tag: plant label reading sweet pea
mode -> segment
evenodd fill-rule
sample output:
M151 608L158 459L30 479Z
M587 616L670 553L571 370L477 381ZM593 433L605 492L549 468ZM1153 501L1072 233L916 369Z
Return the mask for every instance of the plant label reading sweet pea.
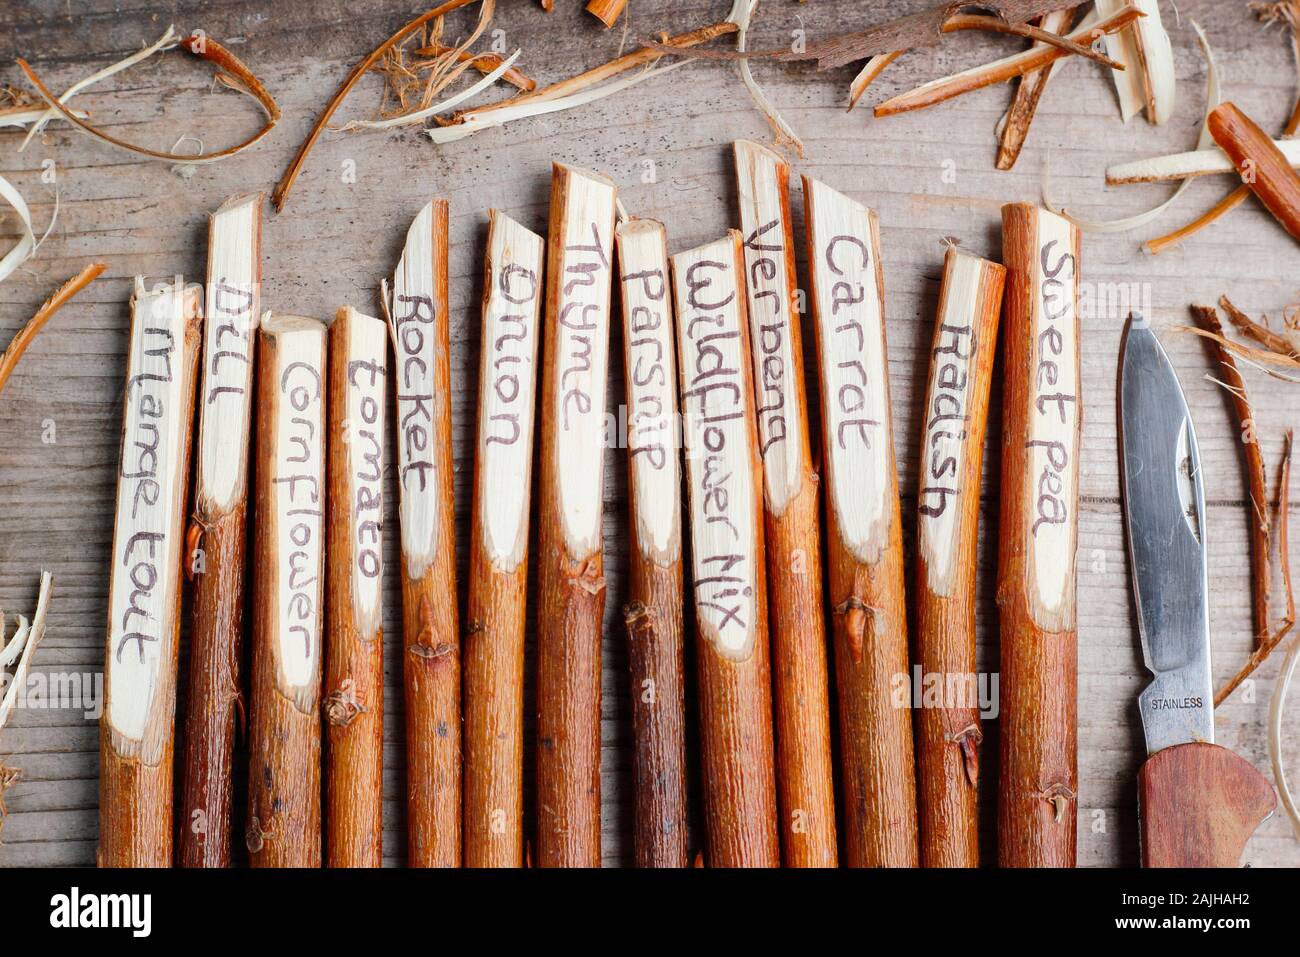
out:
M753 457L752 397L745 372L746 352L744 300L734 235L673 257L674 288L678 307L678 336L683 425L686 448L692 541L693 576L699 629L721 655L741 661L752 655L756 632L758 556L757 495Z
M887 544L889 515L887 504L891 464L887 423L890 415L879 268L879 242L874 212L816 181L808 180L811 242L810 266L815 292L822 373L830 496L842 542L859 563L874 564Z
M168 661L174 662L181 562L186 450L189 436L194 376L193 358L197 343L198 292L184 289L181 279L147 292L142 279L135 279L111 572L107 659L108 721L122 744L143 750L145 763L156 764L163 737L170 738L169 714L162 713L169 705L174 674L168 674Z
M1077 298L1077 258L1072 225L1060 217L1044 214L1039 217L1036 259L1031 276L1032 308L1027 451L1032 508L1028 553L1038 607L1051 616L1060 614L1072 601L1077 522L1076 518L1079 430L1079 368Z
M324 516L324 397L325 327L312 321L312 325L279 331L276 341L276 382L277 393L272 481L272 505L276 534L278 643L276 647L280 685L288 695L312 687L320 668Z
M680 557L679 463L676 430L676 394L672 312L665 235L662 225L651 220L635 220L620 227L618 233L625 345L627 350L628 444L636 509L637 543L647 558L665 565Z
M550 251L555 274L548 280L554 285L556 326L553 331L556 356L552 403L555 413L555 451L561 520L566 546L572 557L588 556L599 547L603 497L603 452L605 437L605 412L615 188L610 182L570 170L562 249Z
M533 450L539 321L542 292L543 239L493 209L488 242L483 339L483 373L480 380L480 415L478 429L479 481L483 483L482 496L491 506L481 510L483 540L489 558L498 569L511 570L518 566L527 548L527 518Z
M757 402L756 412L769 512L780 515L802 487L803 428L802 389L795 387L800 370L795 367L790 325L793 307L793 271L788 218L788 167L777 155L759 145L739 140L735 145L752 354Z

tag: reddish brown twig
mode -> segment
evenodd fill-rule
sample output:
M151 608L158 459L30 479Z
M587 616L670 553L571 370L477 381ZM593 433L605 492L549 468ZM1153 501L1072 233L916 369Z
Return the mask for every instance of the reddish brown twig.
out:
M103 272L106 267L105 263L91 263L62 285L50 298L46 300L33 316L14 336L0 357L0 391L4 388L11 374L31 342L49 320L73 297Z
M1216 142L1233 162L1245 183L1292 237L1300 241L1300 177L1268 135L1232 102L1217 106L1207 117L1207 127Z
M1055 68L1055 63L1020 78L1012 102L1004 119L995 167L1000 170L1009 170L1014 166L1022 149L1037 108L1049 80ZM1054 34L1066 32L1073 21L1075 7L1069 7L1043 16L1041 25L1044 30Z

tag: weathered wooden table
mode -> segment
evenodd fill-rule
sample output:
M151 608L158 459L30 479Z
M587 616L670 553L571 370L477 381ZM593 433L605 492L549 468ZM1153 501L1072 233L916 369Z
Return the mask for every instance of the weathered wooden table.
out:
M57 188L40 176L48 159L58 174L59 222L37 257L0 287L0 339L7 340L56 286L94 258L109 270L41 333L0 403L0 601L10 613L34 607L39 568L53 570L55 600L35 669L55 684L82 675L90 691L102 667L107 578L131 277L203 279L208 212L234 192L271 188L315 116L354 61L423 6L413 0L220 0L122 5L114 0L7 0L0 11L0 82L19 83L12 58L25 55L56 90L157 38L170 22L217 37L251 65L278 99L286 118L265 142L234 160L195 170L140 160L56 125L20 154L21 132L0 132L0 171L25 194L43 231ZM455 452L463 570L479 343L480 262L488 206L499 206L534 230L544 231L551 159L600 169L618 180L628 210L665 221L673 251L709 240L737 222L728 143L735 137L767 138L767 129L728 63L701 62L588 108L524 122L440 149L415 131L324 135L282 214L267 214L264 302L273 309L329 318L344 302L371 309L380 278L391 272L410 218L433 195L451 199ZM944 236L998 259L1001 203L1037 199L1050 161L1054 198L1092 219L1137 211L1166 198L1168 186L1103 187L1103 168L1117 159L1192 148L1202 113L1206 70L1187 21L1198 18L1218 55L1225 92L1270 130L1279 129L1295 97L1295 71L1285 34L1259 26L1241 3L1182 0L1175 35L1178 109L1167 126L1121 125L1111 83L1091 63L1071 62L1053 78L1016 170L994 172L994 128L1010 96L1008 87L982 91L933 109L878 121L864 108L844 114L849 68L821 75L807 65L755 64L757 78L805 140L807 156L796 165L877 208L881 219L896 435L906 516L914 503L918 429ZM1240 436L1200 343L1173 330L1187 321L1187 304L1228 294L1249 313L1275 316L1297 296L1300 249L1253 200L1182 248L1151 258L1137 244L1210 206L1231 184L1209 177L1192 186L1171 216L1134 234L1085 235L1082 276L1102 296L1135 283L1182 376L1198 427L1208 490L1215 684L1234 673L1251 649L1248 546ZM1080 865L1136 863L1135 775L1144 752L1134 699L1144 680L1135 634L1118 499L1115 406L1116 359L1123 316L1104 307L1084 320L1084 445L1079 562ZM9 866L93 863L97 825L98 723L80 707L21 709L0 736L0 753L24 775L8 793L0 863ZM164 150L187 133L211 148L241 139L259 122L253 105L211 82L206 68L172 52L113 78L78 101L115 134ZM630 28L606 31L573 0L560 0L549 18L530 0L502 0L495 23L531 74L545 82L608 59L623 43L664 29L677 32L726 16L730 1L632 0ZM630 719L621 610L625 570L625 457L615 449L607 455L606 568L610 578L604 654L604 855L610 865L630 861ZM766 48L862 26L928 4L768 0L752 35L752 46ZM385 621L388 658L385 859L404 861L403 765L397 536L391 534ZM1269 774L1265 722L1280 655L1218 711L1218 739ZM965 35L896 62L867 101L1011 50L1018 41ZM1246 373L1273 482L1286 428L1300 424L1298 387ZM993 571L996 483L985 478L980 625L982 665L998 667ZM1300 865L1300 846L1284 817L1262 826L1245 855L1255 865ZM368 116L378 100L379 81L370 77L343 111ZM993 859L993 781L986 782L986 857ZM986 723L985 768L996 767L997 729ZM1286 756L1300 766L1300 736L1292 729ZM621 370L615 363L610 403L622 401ZM11 215L0 228L5 247L19 232ZM395 496L390 477L386 511L395 531Z

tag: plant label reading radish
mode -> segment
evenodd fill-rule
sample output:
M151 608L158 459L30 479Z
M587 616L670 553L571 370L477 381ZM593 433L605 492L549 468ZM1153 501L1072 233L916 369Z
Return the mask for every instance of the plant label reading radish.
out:
M484 483L483 496L492 505L481 512L483 539L488 556L497 568L508 571L516 568L526 551L530 478L532 465L540 307L542 298L543 239L494 209L488 238L483 343L483 373L480 379L478 441L479 481Z
M110 582L107 670L109 724L123 744L142 750L146 764L158 763L163 737L170 741L170 707L174 674L167 674L167 661L174 661L183 544L181 540L194 372L192 360L197 343L198 292L184 289L181 278L147 292L141 277L135 279Z
M810 189L811 272L815 290L822 373L830 496L842 542L859 563L874 564L887 544L889 512L887 502L890 485L890 416L881 291L878 271L879 245L874 213L866 207L811 179L804 188Z
M756 632L758 556L757 501L753 455L752 397L745 369L744 301L733 237L673 256L673 272L678 311L679 360L692 535L693 574L699 630L723 656L742 661L752 654Z
M637 542L647 558L662 564L672 563L680 556L679 459L677 451L675 377L672 312L665 235L662 225L649 220L635 220L619 228L618 241L623 302L624 337L627 351L628 443L636 506Z

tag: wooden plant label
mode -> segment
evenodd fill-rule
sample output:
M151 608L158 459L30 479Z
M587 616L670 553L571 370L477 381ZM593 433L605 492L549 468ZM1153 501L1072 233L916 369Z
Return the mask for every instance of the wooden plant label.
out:
M261 219L262 193L232 197L212 215L205 311L202 387L198 403L200 426L197 496L201 514L225 514L246 496L250 419L256 323L260 315Z
M888 476L892 467L889 394L883 319L883 299L877 218L874 211L815 180L806 177L807 207L810 211L810 269L818 304L819 337L828 448L829 494L843 544L860 564L874 564L889 541Z
M264 321L264 330L275 337L275 396L266 400L274 404L274 439L270 461L272 493L269 516L256 518L274 522L277 587L275 597L276 640L273 647L278 689L301 707L315 696L321 661L325 489L324 482L324 388L326 380L326 331L323 324L313 319L277 316Z
M543 239L494 208L491 213L484 283L484 372L480 380L478 440L479 450L478 480L483 484L483 501L490 504L480 514L485 550L493 565L504 572L515 569L526 553L533 453L540 310L543 296L542 274Z
M132 315L109 593L109 621L106 662L107 716L115 751L156 766L170 747L173 725L184 518L199 330L200 297L197 288L186 288L180 277L147 291L142 278L136 276L131 304Z
M750 328L757 405L756 409L768 512L779 517L801 488L803 480L802 456L807 437L801 433L805 416L802 407L803 389L794 387L801 370L796 367L789 328L791 313L797 309L792 226L788 220L789 166L776 153L755 143L741 140L734 145L742 226Z
M600 549L603 506L603 461L613 233L616 186L602 175L569 167L558 168L564 171L565 202L562 235L552 240L548 266L552 273L551 288L557 299L549 313L559 318L554 334L557 362L550 405L557 417L554 456L561 528L569 558L576 561Z
M748 360L746 300L736 248L740 236L734 230L726 238L673 256L674 289L677 303L683 426L687 463L694 585L699 630L723 657L746 661L753 653L755 636L767 633L757 618L757 579L762 573L756 513L758 490L755 483L753 401L744 365Z
M660 565L669 565L681 556L680 505L680 478L676 416L676 391L672 316L665 230L660 222L638 218L618 227L628 391L628 441L637 523L636 543L646 558Z
M967 508L978 512L979 474L972 466L971 430L972 417L985 415L987 399L976 396L982 369L993 361L984 355L994 344L985 340L987 334L996 335L996 318L1000 307L1003 267L952 248L947 251L927 389L918 509L918 546L925 560L927 588L938 597L951 597L957 582L956 563L962 559L961 536L964 521L969 521Z

